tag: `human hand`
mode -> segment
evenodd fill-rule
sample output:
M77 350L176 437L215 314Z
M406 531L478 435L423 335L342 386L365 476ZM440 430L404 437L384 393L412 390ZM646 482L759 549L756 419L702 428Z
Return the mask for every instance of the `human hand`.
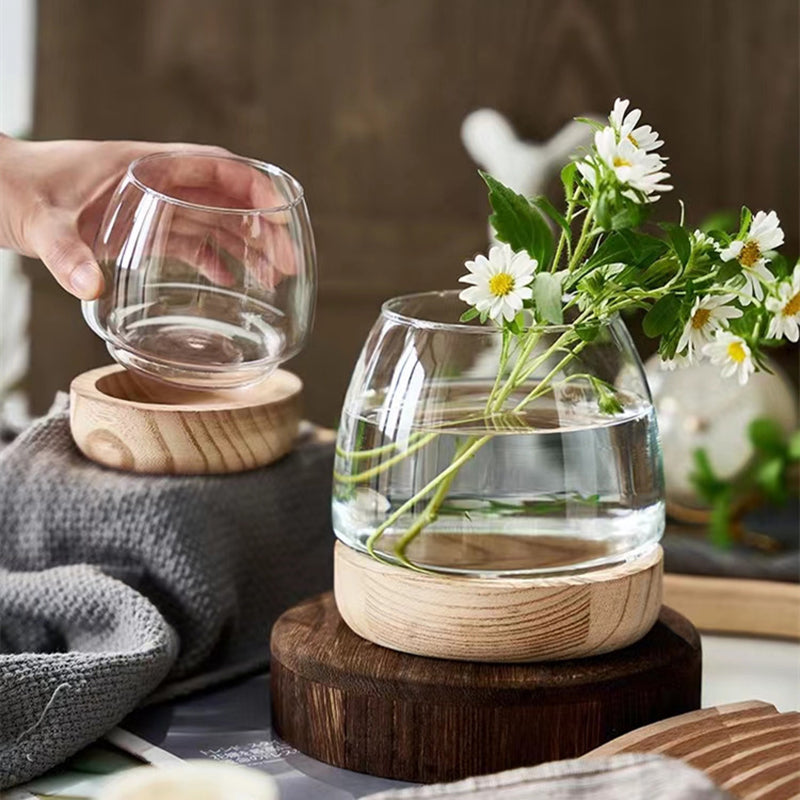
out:
M112 193L131 162L145 155L162 152L187 151L210 154L229 155L223 148L175 143L169 144L120 141L103 142L71 140L44 142L21 141L0 135L0 247L9 247L24 255L40 258L62 287L79 299L90 300L100 296L104 287L104 278L91 249ZM238 232L221 229L204 233L202 249L192 248L197 238L197 224L189 209L176 224L183 224L184 235L172 238L169 246L177 249L167 254L189 262L214 282L225 284L229 277L219 251L224 250L235 258L241 256ZM251 202L258 207L276 203L263 184L238 185L236 181L241 172L232 171L230 181L225 182L225 176L185 175L184 193L197 203ZM271 259L264 258L260 282L274 285L276 270ZM209 177L213 177L217 196L221 182L226 188L224 197L209 197L204 185ZM291 264L280 261L277 272L291 272ZM280 243L286 236L284 231L276 240Z

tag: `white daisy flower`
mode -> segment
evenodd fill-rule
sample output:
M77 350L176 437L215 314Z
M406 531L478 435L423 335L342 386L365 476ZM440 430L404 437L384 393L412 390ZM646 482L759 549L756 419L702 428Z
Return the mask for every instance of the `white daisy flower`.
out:
M663 171L664 162L658 155L644 151L625 138L618 141L617 133L613 127L608 126L595 133L594 143L599 165L592 156L582 162L578 162L577 166L582 176L594 187L596 180L596 169L604 165L612 172L621 184L645 195L648 202L655 202L658 198L657 193L671 190L672 186L662 182L669 177L669 173ZM626 192L626 196L638 201L640 197L634 191Z
M459 293L459 298L494 320L506 319L510 322L523 307L523 301L531 299L533 289L529 286L539 263L524 252L515 253L508 244L491 246L488 257L479 254L474 260L465 262L468 274L459 278L460 282L473 284Z
M709 356L713 364L723 364L722 376L727 378L737 373L739 385L746 384L750 376L755 370L750 349L744 339L728 331L718 330L713 342L706 344L703 348L703 354Z
M627 113L630 101L626 99L617 98L609 118L611 125L617 133L620 140L626 139L636 147L646 152L657 149L663 145L663 141L659 139L659 134L648 125L636 126L641 117L641 109L634 109Z
M686 355L690 362L695 361L695 351L700 352L705 344L710 341L715 332L721 329L723 322L728 319L741 317L743 312L737 308L727 305L735 296L731 294L699 297L693 305L689 319L686 324L677 345L677 352L686 351Z
M767 260L763 254L783 244L784 236L777 214L773 211L767 213L759 210L753 218L744 238L735 240L720 251L720 257L726 262L736 259L742 267L744 303L749 303L752 298L760 302L764 296L763 284L775 282L775 276L766 266Z
M769 297L766 301L766 308L774 314L769 324L768 335L773 338L780 338L784 335L790 342L797 342L800 337L800 261L794 269L791 279L781 283L777 289L778 297Z

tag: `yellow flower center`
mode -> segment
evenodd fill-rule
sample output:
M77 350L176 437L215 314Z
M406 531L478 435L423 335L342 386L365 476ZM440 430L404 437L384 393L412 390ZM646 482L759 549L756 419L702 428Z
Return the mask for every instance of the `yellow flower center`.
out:
M632 166L631 162L619 156L615 156L613 160L613 167L621 167L625 166L629 167Z
M505 272L500 272L489 279L489 288L492 294L498 297L502 297L508 295L513 289L515 284L514 279L511 275Z
M627 138L634 146L634 147L639 148L639 144L635 137L631 134L629 134Z
M753 266L760 257L761 255L760 249L758 243L753 240L749 240L743 247L738 259L741 265L748 268Z
M741 343L737 341L731 341L727 347L727 354L729 358L739 364L745 361L746 357L746 353Z
M709 310L705 308L698 308L693 315L691 319L691 327L696 330L702 329L709 321L711 314Z
M790 317L800 312L800 291L792 297L789 300L784 306L781 312L783 316Z

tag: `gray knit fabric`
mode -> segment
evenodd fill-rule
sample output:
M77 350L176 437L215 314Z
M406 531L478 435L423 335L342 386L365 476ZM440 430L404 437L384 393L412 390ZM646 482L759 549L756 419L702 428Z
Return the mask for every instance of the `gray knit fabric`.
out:
M31 427L0 453L0 789L27 780L53 766L111 728L159 687L162 696L226 679L267 664L270 627L281 612L303 598L330 588L332 543L329 504L333 448L308 441L275 465L238 475L190 477L138 476L105 469L85 459L72 444L66 411L59 411Z
M388 791L369 796L366 800L731 800L730 795L717 787L705 774L679 761L654 754L623 754L609 758L564 760L465 780L454 783Z

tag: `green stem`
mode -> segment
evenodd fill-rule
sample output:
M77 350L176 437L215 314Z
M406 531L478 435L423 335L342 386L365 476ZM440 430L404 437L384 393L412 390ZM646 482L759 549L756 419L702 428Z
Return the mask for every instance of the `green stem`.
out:
M568 235L566 231L562 229L555 254L552 261L551 272L556 272L565 243L566 244L568 255L568 260L571 259L572 254L571 235ZM574 208L580 191L580 187L576 186L572 196L568 201L567 210L565 217L568 227L572 221Z
M417 441L421 437L425 435L423 432L416 432L403 441L393 442L374 448L368 450L352 451L345 451L337 444L335 450L336 454L351 461L368 459L377 456L379 456L397 449L403 445L407 446Z
M586 345L586 342L581 342L558 363L537 385L527 396L520 401L514 409L514 411L518 411L525 407L528 403L552 389L550 382L569 362L577 356Z
M437 519L440 508L445 499L458 472L453 472L442 481L426 507L414 523L401 537L395 545L395 553L400 561L405 565L414 569L421 570L406 557L406 549L422 530ZM476 437L472 437L465 442L461 444L454 455L454 460L460 458L469 448L474 441Z
M391 527L397 520L417 503L435 489L451 475L457 472L465 462L475 454L485 443L491 439L492 435L485 435L471 442L469 447L446 468L414 495L397 509L371 534L366 543L366 547L369 553L378 560L385 561L375 551L375 545L387 528Z
M576 268L591 240L598 235L601 231L590 231L590 227L595 215L595 207L593 203L588 209L584 219L579 238L567 266L567 272L570 273Z
M422 439L402 452L370 469L351 475L345 475L341 473L334 472L334 478L341 483L358 483L373 477L385 471L394 465L428 444L441 434L435 432L425 434Z
M437 518L439 509L446 496L460 466L465 461L464 454L468 452L470 458L493 436L485 436L478 439L473 438L467 441L448 468L441 473L406 504L415 502L425 496L436 487L437 491L414 524L409 528L395 545L395 553L403 564L419 569L406 557L406 549L426 526ZM528 403L552 389L549 381L586 346L586 342L582 342L559 362L526 398L519 402L513 411L517 412L524 408ZM541 363L562 347L562 342L572 331L568 330L541 356L535 361ZM374 545L391 522L387 521L373 533L367 544L368 551L374 555ZM525 380L530 372L537 368L532 365L524 376L507 392L506 397ZM497 405L493 403L490 396L489 406L494 405L496 414ZM504 390L513 382L509 379ZM399 516L400 510L394 513Z

